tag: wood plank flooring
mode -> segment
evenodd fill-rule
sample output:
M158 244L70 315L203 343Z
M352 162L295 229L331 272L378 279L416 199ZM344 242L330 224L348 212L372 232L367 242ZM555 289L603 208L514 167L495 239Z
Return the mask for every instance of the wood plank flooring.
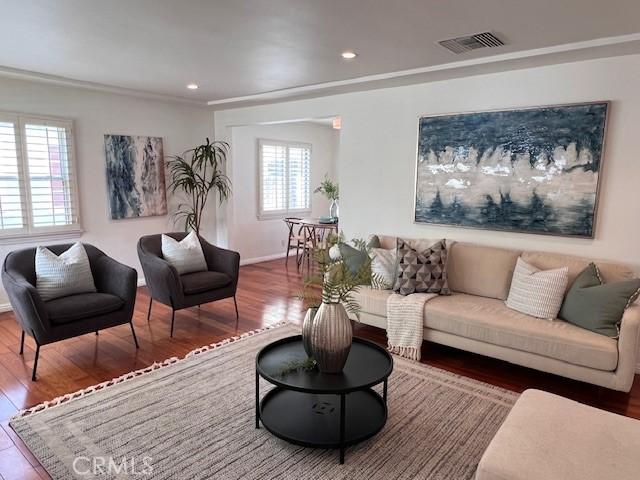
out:
M154 302L150 323L146 319L149 297L145 288L139 288L134 318L140 349L135 349L128 324L115 328L46 346L41 349L37 382L30 381L35 349L34 340L27 338L24 357L18 354L20 331L12 313L0 314L0 477L6 480L50 478L8 425L8 420L16 411L70 392L79 390L173 356L181 357L195 348L285 320L300 324L303 318L301 302L294 297L303 282L291 259L286 269L283 259L241 267L238 295L240 319L236 322L233 300L229 299L176 312L174 339L169 337L171 310L167 307ZM636 378L631 394L614 392L447 347L424 342L423 347L423 363L519 392L529 388L539 388L611 411L640 419L640 379ZM357 324L354 329L356 335L384 344L386 338L383 330Z

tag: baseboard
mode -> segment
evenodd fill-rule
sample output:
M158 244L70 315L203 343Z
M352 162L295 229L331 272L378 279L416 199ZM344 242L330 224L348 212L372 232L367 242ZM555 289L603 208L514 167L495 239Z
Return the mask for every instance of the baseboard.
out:
M1 304L0 305L0 313L2 313L12 311L12 308L10 303L3 303Z
M146 282L144 277L139 277L137 281L137 287L146 286Z
M279 254L274 254L260 257L256 257L247 259L241 259L240 264L242 266L247 265L264 262L277 259L283 258L287 255L284 253L277 253Z

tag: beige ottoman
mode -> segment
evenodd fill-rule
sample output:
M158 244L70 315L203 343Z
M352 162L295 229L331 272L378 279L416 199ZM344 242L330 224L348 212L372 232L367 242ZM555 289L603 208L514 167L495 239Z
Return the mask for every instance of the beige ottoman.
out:
M476 480L609 480L640 480L640 421L593 408L565 398L538 390L527 390L519 398L482 457L476 473Z

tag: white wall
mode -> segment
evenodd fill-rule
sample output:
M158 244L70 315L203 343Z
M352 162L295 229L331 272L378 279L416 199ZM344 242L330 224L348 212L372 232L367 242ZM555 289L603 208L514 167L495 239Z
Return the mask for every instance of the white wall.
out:
M243 263L282 255L285 251L287 232L284 222L280 219L258 220L258 139L265 139L308 143L312 145L311 171L311 184L313 189L318 185L326 173L333 178L335 174L335 158L338 133L329 126L304 122L273 125L240 126L231 128L231 143L232 159L229 163L229 174L233 183L233 195L231 200L228 230L230 235L230 243L234 249L240 252ZM312 218L329 214L329 202L321 194L313 194L311 200Z
M104 145L104 133L158 136L163 137L164 155L177 154L200 143L213 132L211 113L204 108L183 104L164 102L25 81L0 78L0 110L14 112L71 118L74 122L81 219L82 226L85 232L81 237L81 241L93 244L121 262L136 267L141 275L136 249L137 240L142 235L170 230L174 228L169 216L152 217L114 221L110 219L107 199ZM4 244L0 242L0 262L8 251L36 244L28 241L15 244ZM5 292L0 290L0 304L7 304ZM49 241L49 243L66 243L74 240ZM213 230L206 230L205 235L213 237Z
M290 119L342 115L342 127L338 167L341 192L340 213L341 226L348 236L363 236L375 232L417 237L441 237L506 247L564 252L578 255L624 261L640 272L640 223L638 214L640 202L640 165L637 128L640 124L640 54L489 74L430 83L219 111L215 113L216 139L228 137L228 126ZM595 238L591 240L413 224L412 220L418 116L423 115L590 101L611 100L611 105Z

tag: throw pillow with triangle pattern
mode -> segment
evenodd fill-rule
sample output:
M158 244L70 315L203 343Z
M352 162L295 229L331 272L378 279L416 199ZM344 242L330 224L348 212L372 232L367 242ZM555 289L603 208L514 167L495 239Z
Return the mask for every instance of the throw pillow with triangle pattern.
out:
M397 238L397 259L396 281L394 287L395 292L405 296L414 293L437 293L443 295L451 295L448 284L446 267L447 255L445 240L440 240L427 248L418 250L410 245L409 241L401 238Z

